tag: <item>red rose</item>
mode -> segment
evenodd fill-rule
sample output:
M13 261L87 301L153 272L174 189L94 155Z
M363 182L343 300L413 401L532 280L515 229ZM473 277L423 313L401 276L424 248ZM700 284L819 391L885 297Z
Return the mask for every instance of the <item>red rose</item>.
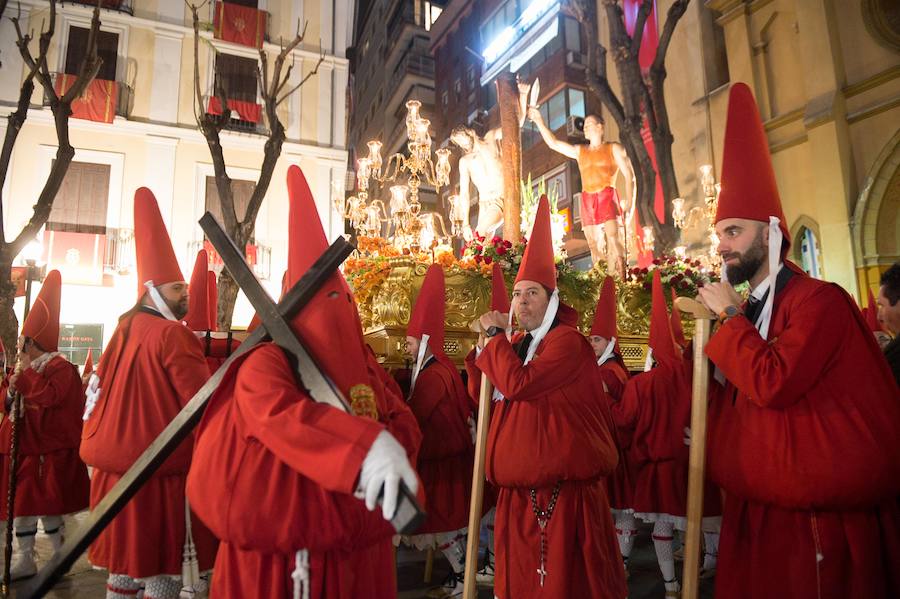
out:
M658 266L661 263L659 259L654 259L651 263Z
M504 240L504 245L507 249L512 247L512 243L509 241L508 240Z
M474 258L474 262L475 260L476 264L480 264L484 258L480 255L475 255Z
M485 257L484 255L484 263L487 264L491 264L492 262L492 258L490 255L486 255Z
M495 250L498 255L505 255L507 252L507 248L502 245L497 247L496 246Z

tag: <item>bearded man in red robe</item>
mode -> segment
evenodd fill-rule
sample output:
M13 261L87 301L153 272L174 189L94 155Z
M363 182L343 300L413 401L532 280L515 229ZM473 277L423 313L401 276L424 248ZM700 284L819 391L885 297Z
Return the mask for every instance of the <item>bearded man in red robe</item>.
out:
M900 444L900 391L851 297L837 285L813 279L784 257L791 242L771 164L765 132L749 87L740 83L731 87L716 226L727 281L705 286L698 297L722 322L705 351L716 369L710 393L708 456L710 474L726 493L715 595L731 599L756 598L826 599L851 597L884 598L900 596ZM752 293L746 303L731 285L748 282Z
M90 501L92 510L210 377L200 344L192 332L181 321L188 309L188 287L181 272L153 193L142 187L135 192L134 208L135 240L139 286L138 303L122 317L88 385L80 454L93 469ZM188 438L171 455L92 544L87 555L92 564L108 570L107 599L133 598L143 585L145 599L177 598L182 588L182 565L186 547L195 544L200 571L211 568L217 547L214 536L188 512L185 495L186 478L191 459L192 439Z
M212 582L212 596L222 599L234 598L395 599L397 595L391 539L395 531L388 521L395 513L401 479L414 494L420 484L411 465L422 438L412 414L397 395L384 389L376 364L363 341L360 321L350 289L340 273L335 271L290 323L319 367L351 405L352 414L313 400L299 382L287 356L275 343L261 343L232 366L217 393L212 398L200 426L188 486L189 498L200 516L221 539ZM328 247L310 189L298 166L288 168L288 267L284 289L292 287ZM383 508L374 512L380 495Z
M549 205L545 196L540 198L533 229L513 290L514 315L525 331L507 339L508 315L493 311L481 316L481 325L490 337L475 361L470 376L488 376L499 394L491 420L486 457L486 477L499 488L496 510L496 562L494 594L499 599L591 597L622 599L627 593L603 478L616 469L617 451L609 430L606 400L596 378L596 360L588 342L577 328L577 312L559 301L551 238Z

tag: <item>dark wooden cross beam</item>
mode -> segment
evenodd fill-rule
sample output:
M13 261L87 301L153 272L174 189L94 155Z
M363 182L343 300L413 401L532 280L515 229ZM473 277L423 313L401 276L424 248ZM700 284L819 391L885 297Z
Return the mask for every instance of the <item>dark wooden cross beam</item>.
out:
M246 262L243 255L211 213L207 212L200 220L201 227L235 280L250 302L272 339L286 354L295 367L299 379L298 383L314 401L327 404L346 412L351 413L350 406L339 390L318 366L295 334L288 321L279 312L278 307L264 290ZM390 521L397 532L406 535L411 534L424 522L425 514L414 495L401 480L400 492L395 513Z
M72 534L67 536L65 544L41 571L18 590L17 597L28 599L43 597L68 571L80 556L180 444L193 430L199 422L210 398L222 381L228 369L233 362L267 337L267 329L262 327L249 334L245 340L201 388L92 511L85 522ZM288 292L277 306L275 314L282 320L291 318L306 304L354 249L353 245L339 237Z

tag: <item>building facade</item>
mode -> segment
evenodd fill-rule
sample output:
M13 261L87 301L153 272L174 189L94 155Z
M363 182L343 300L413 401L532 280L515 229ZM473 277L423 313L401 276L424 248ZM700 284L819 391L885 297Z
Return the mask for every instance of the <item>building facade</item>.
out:
M815 276L836 282L858 297L864 297L866 286L876 290L878 276L900 256L900 32L896 28L899 11L883 1L843 2L839 0L710 0L690 3L675 30L667 56L665 90L674 143L673 154L680 193L688 209L704 204L699 168L710 164L717 179L720 172L729 85L742 80L755 92L766 128L785 213L794 241L791 258ZM455 124L472 124L480 133L499 124L493 81L499 72L512 71L528 82L540 77L543 117L559 138L580 142L580 117L596 112L606 117L605 140L618 139L617 125L584 85L583 66L588 49L559 2L544 0L452 0L434 26L432 44L436 66L435 93L440 113L446 116L438 136L447 135ZM580 183L576 164L550 151L528 124L523 131L523 177L544 178L560 191L560 207L569 209L571 230L566 246L571 259L585 252L576 208ZM705 221L681 232L683 244L700 252L707 242ZM661 32L672 0L657 0L651 20ZM609 32L605 8L598 2L599 41L609 48ZM608 56L609 81L618 94L619 86L612 57ZM634 13L639 0L621 0L626 12ZM469 88L469 69L482 88Z
M600 111L600 103L588 93L584 73L585 57L581 34L575 20L563 14L561 3L542 0L451 0L432 30L432 49L436 67L435 92L441 124L436 128L437 140L447 140L453 128L461 125L471 127L479 136L500 124L495 80L500 73L513 72L525 83L540 81L540 93L537 100L548 127L561 139L574 143L583 142L583 117ZM559 209L568 216L569 228L564 247L571 260L582 261L589 252L580 227L579 201L580 179L576 163L547 148L532 122L526 122L522 131L522 178L531 177L536 188L542 180L548 191L557 196ZM477 205L477 190L472 189L472 219ZM457 159L460 150L453 148Z
M355 169L356 160L368 154L367 144L371 139L383 143L381 153L385 158L399 152L406 153L407 132L406 127L407 101L416 100L421 103L420 114L434 123L436 116L434 90L435 65L429 51L430 32L433 24L441 13L443 2L423 0L372 0L360 4L351 63L352 73L349 130L351 170ZM435 199L434 190L423 186L420 198L424 211L434 211ZM387 182L370 190L372 198L381 198L387 205L387 189L393 183ZM347 187L354 187L355 181L350 180Z
M182 270L188 278L197 251L203 244L203 234L196 222L208 208L216 208L212 161L206 141L197 129L194 110L216 111L212 90L220 84L227 93L231 118L221 136L228 174L233 179L236 205L246 202L259 176L267 130L255 71L260 62L258 45L267 55L270 68L282 46L296 34L299 22L307 25L305 41L288 56L294 86L317 65L321 49L325 57L316 74L279 107L279 116L287 131L287 138L256 222L255 240L247 252L265 286L276 296L287 253L287 192L284 182L288 165L299 164L311 184L325 226L331 237L342 232L342 222L331 203L331 188L344 181L346 168L346 90L349 78L348 48L355 4L349 0L306 2L302 0L228 0L208 3L201 11L202 29L198 68L204 106L195 106L192 16L182 0L123 0L103 3L99 51L104 60L98 79L111 96L109 118L72 118L68 127L76 155L53 207L48 224L38 238L47 267L60 269L64 285L61 320L66 331L91 331L90 336L108 341L119 315L134 304L137 284L134 266L132 203L135 189L147 185L156 195ZM42 189L57 149L53 118L38 89L17 142L3 193L6 238L18 233ZM58 88L75 71L84 51L92 3L67 2L57 7L56 31L48 60ZM24 72L9 19L0 22L0 118L14 110ZM47 2L21 1L23 29L39 30L50 14ZM248 324L252 311L242 295L235 310L234 327ZM1 118L0 134L5 133L7 118Z

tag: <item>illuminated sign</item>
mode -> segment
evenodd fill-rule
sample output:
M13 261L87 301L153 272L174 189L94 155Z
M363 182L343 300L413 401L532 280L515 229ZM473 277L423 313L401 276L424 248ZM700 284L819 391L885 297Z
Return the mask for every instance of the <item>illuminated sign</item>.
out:
M558 7L558 2L554 0L532 0L531 4L522 12L516 22L502 30L487 46L483 51L483 56L488 65L494 62L507 50L512 46L514 42L542 17L552 9Z

